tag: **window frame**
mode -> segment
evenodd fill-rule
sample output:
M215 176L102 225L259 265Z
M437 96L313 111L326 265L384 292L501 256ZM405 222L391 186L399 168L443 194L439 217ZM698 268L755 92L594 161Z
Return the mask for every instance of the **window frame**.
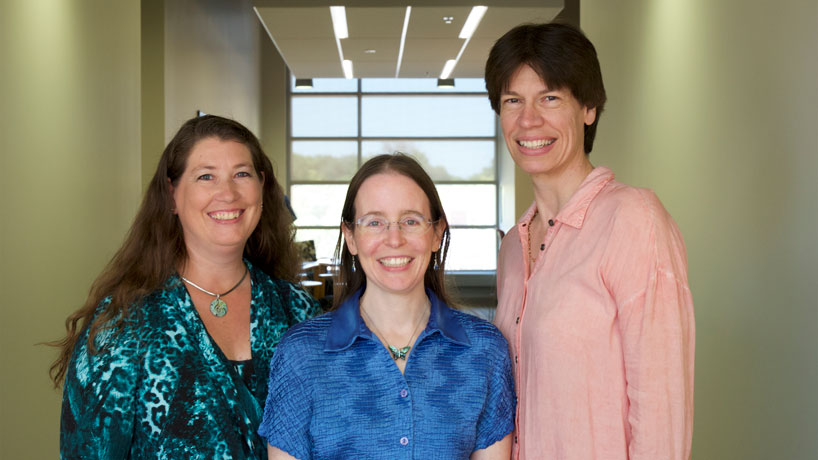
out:
M449 90L441 92L418 91L406 92L390 92L386 91L366 92L362 90L363 83L361 78L356 78L356 91L333 92L321 91L293 92L294 79L288 71L286 94L286 192L290 197L293 185L347 185L349 180L330 180L322 181L293 179L293 142L302 141L339 141L354 142L358 145L356 159L358 169L363 162L363 142L368 141L491 141L494 152L493 165L494 171L493 180L434 180L435 185L494 185L495 208L494 223L484 225L458 225L450 224L450 229L492 229L496 231L501 228L502 215L500 140L498 123L494 122L494 134L485 136L451 136L441 137L419 136L390 136L364 137L362 133L362 113L363 97L370 96L428 97L432 96L459 97L488 96L486 91L481 92L473 91L460 92ZM356 136L315 137L293 136L292 103L294 96L298 98L305 97L355 97L357 101L357 129ZM486 274L495 274L497 265L494 269L446 270L451 275ZM296 229L313 230L339 230L340 221L334 225L295 225ZM495 261L499 251L500 239L496 238L494 251Z

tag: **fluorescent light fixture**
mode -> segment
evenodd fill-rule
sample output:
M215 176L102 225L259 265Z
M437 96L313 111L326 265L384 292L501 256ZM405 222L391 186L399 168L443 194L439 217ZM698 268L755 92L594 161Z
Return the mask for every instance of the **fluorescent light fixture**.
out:
M459 38L464 39L470 39L478 26L481 20L487 9L487 6L474 6L471 11L459 35Z
M449 79L450 76L454 68L457 63L457 61L453 59L451 59L446 61L446 62L439 78L443 80Z
M310 78L304 78L302 79L296 78L295 83L295 88L298 89L312 89L313 87L313 80Z
M405 41L407 33L408 27L411 11L411 6L407 6L406 9L401 37L395 75L395 79L399 77L400 68L402 63L402 59L405 45Z
M454 79L449 78L451 79L438 79L437 82L437 87L440 88L453 88L455 87L455 83Z
M352 79L353 77L353 68L352 61L350 60L343 60L342 64L344 75L346 79Z
M333 24L334 33L337 39L343 39L348 38L348 28L346 20L345 10L345 6L330 6L330 11Z

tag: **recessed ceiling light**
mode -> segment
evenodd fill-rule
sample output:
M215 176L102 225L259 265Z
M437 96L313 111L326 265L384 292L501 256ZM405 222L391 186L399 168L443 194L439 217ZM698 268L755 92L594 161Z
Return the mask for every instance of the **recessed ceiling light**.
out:
M366 49L362 52L365 54L375 54L376 52L376 50L374 49Z
M298 89L312 89L313 87L313 79L311 78L296 78L295 83L295 88Z
M450 16L445 16L441 19L443 19L444 23L448 24L452 24L454 17Z

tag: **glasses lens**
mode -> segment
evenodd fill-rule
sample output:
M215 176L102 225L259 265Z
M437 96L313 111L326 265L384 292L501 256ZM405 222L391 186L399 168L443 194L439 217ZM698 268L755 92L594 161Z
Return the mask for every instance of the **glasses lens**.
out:
M417 215L410 215L406 216L400 220L400 226L403 231L407 233L417 233L421 232L426 229L428 225L427 220L423 216Z
M386 219L373 215L367 215L358 219L357 224L361 229L367 232L372 233L379 233L384 231L388 227L389 223Z

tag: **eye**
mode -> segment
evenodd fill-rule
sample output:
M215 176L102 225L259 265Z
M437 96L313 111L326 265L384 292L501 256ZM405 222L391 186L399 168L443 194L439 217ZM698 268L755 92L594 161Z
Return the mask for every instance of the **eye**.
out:
M208 181L213 179L213 176L210 174L204 174L197 177L197 180L203 180Z
M401 221L401 226L411 228L417 228L421 227L425 224L426 220L424 217L416 215L413 215L404 217Z
M547 102L553 102L558 100L559 99L557 96L551 95L546 95L548 96L544 96L543 100Z
M375 217L369 216L361 219L360 223L364 227L373 228L377 228L382 227L387 225L386 220Z
M252 177L252 174L249 172L245 171L241 171L236 174L236 177Z
M510 97L505 99L501 102L504 104L514 104L519 102L519 100L518 98Z

